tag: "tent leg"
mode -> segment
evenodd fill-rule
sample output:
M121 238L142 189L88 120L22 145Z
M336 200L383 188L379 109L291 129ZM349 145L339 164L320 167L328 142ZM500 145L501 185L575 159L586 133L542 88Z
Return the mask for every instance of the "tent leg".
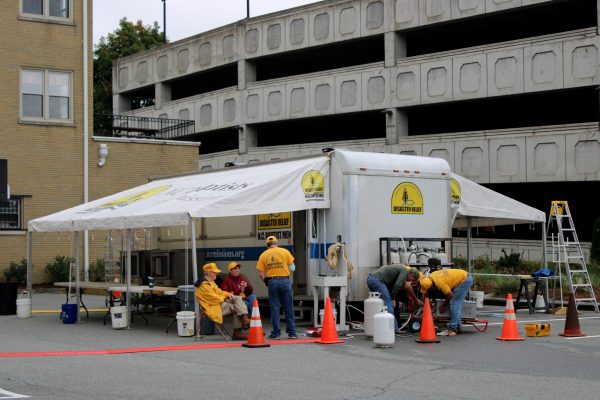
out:
M34 232L28 231L28 237L27 260L27 289L29 293L30 298L33 296L32 291L32 233Z
M472 232L471 225L471 218L467 218L467 252L468 272L472 273L473 266L472 265L472 239L471 230Z
M77 312L76 311L77 318L77 322L80 322L80 269L79 250L79 233L77 230L74 234L74 244L75 248L74 252L75 256L76 276L76 302L77 308L76 306ZM71 277L68 278L71 279Z

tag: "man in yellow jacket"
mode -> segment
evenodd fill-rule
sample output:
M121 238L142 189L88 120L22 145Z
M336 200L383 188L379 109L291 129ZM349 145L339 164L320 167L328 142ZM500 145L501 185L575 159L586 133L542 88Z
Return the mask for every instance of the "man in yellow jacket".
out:
M249 328L250 322L248 315L248 310L241 297L222 290L216 285L215 281L217 274L221 272L215 263L208 263L203 266L205 278L196 288L195 294L202 308L204 314L213 321L222 325L224 316L233 315L233 323L234 329L232 338L238 340L247 340L247 335L242 331L242 327Z
M461 331L462 307L464 300L473 284L473 277L465 271L460 269L443 269L430 273L428 278L422 277L419 281L421 292L427 297L436 289L440 291L446 298L439 308L443 314L449 305L450 321L448 325L448 336L454 336Z

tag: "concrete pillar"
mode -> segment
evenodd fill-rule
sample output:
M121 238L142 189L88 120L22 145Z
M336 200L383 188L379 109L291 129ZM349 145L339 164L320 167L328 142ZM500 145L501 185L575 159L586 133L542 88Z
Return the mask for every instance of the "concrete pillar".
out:
M384 51L385 49L384 66L387 67L392 67L396 65L396 60L399 58L406 57L407 53L406 46L406 41L405 36L401 34L396 32L386 32L384 35Z
M250 125L239 125L238 128L238 154L247 154L249 148L257 147L257 131L255 127Z
M164 103L172 100L171 86L163 82L159 82L155 84L155 106L154 104L155 109L162 109Z
M118 94L113 94L113 114L118 115L131 110L131 102L128 96L120 94L116 93Z
M399 138L402 137L408 136L408 120L406 112L404 110L396 108L391 108L383 111L385 115L386 119L386 144L388 145L399 144Z
M248 83L255 82L256 80L256 67L254 63L246 60L238 60L238 90L245 90Z

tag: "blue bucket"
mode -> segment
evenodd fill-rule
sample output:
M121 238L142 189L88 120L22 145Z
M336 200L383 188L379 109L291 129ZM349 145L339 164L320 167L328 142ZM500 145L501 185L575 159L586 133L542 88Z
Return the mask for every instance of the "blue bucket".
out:
M64 324L73 324L77 322L77 305L75 304L62 304L61 309L62 307L61 317L63 321Z

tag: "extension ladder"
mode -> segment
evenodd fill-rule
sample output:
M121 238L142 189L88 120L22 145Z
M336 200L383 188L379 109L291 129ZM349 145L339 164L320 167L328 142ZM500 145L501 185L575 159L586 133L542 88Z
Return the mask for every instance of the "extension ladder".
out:
M592 304L596 312L599 312L599 308L587 269L584 255L575 228L571 213L567 201L552 201L550 213L547 226L547 235L551 234L552 252L552 260L556 265L559 276L563 269L568 279L570 290L574 295L576 307L584 303ZM555 221L556 227L552 227Z

